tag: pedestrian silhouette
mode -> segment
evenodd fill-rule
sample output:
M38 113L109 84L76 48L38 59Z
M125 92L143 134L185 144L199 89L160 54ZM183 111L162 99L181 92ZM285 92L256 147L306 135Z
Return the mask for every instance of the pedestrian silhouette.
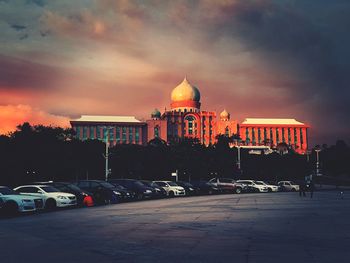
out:
M303 196L305 197L306 196L305 189L306 189L306 185L304 180L300 180L299 185L299 195L300 197Z
M309 180L308 186L310 193L310 198L313 198L314 189L315 187L312 179L310 182Z

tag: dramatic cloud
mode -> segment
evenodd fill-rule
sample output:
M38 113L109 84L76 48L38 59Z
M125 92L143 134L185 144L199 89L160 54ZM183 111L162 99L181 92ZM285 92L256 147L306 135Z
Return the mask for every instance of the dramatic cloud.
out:
M57 126L65 127L69 127L69 119L53 115L47 113L37 109L33 109L33 108L27 105L7 105L5 106L0 106L0 119L2 122L0 128L0 134L5 134L14 129L18 125L30 121L30 124L35 125L39 124Z
M292 0L218 0L168 1L152 0L148 1L80 0L74 1L15 0L0 2L0 105L23 104L50 114L61 115L65 118L86 114L127 114L146 119L154 107L162 109L169 107L171 90L187 75L190 81L199 87L202 94L203 109L220 111L224 108L230 111L232 117L241 120L247 117L291 117L311 124L310 136L313 143L333 142L340 137L350 142L350 95L348 74L350 57L348 49L350 38L348 31L350 24L350 2L342 0L322 0L314 1Z

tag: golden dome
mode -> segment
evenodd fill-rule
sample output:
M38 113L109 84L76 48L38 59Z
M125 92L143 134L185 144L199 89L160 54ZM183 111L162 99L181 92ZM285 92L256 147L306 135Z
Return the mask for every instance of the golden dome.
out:
M223 110L220 114L220 119L223 120L229 120L230 116L230 115L226 110L225 108L224 111Z
M171 99L173 102L182 101L195 101L199 102L200 100L200 93L198 89L194 86L189 83L186 77L185 77L183 81L175 88L173 90L171 94Z

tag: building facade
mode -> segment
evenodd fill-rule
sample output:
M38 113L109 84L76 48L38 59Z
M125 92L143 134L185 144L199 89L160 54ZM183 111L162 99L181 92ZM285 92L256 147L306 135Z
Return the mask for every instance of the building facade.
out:
M299 153L306 153L308 146L308 136L307 131L309 126L294 119L277 119L255 118L247 118L241 123L235 120L231 120L230 114L224 109L218 117L215 111L201 110L200 93L198 88L194 86L185 78L179 85L172 90L170 108L162 113L156 109L151 113L151 118L145 121L141 121L132 116L89 116L83 115L81 118L71 121L72 128L76 131L78 138L82 140L93 139L107 140L112 145L127 143L144 145L156 137L169 143L178 141L184 138L189 138L196 139L200 142L206 145L214 144L218 135L224 135L229 137L234 136L241 138L234 143L249 146L267 145L273 148L282 143L285 143L294 149Z
M74 120L70 121L72 128L75 130L77 138L82 140L93 139L108 141L110 146L114 146L118 144L138 144L142 145L146 143L147 139L147 124L139 120L132 116L96 116L82 115L81 118Z
M259 145L266 145L275 148L282 143L287 144L297 152L300 153L305 153L308 148L308 141L307 130L309 126L294 119L274 119L252 118L246 118L239 126L239 134L240 138L244 141L246 145L250 145L254 146Z

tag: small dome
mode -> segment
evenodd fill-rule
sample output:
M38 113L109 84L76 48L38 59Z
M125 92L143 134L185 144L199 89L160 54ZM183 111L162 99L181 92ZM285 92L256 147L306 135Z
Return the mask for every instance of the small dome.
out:
M186 77L185 77L183 81L178 86L174 88L171 94L171 99L173 102L182 101L195 101L199 102L200 100L200 93L198 89L194 86L189 83Z
M224 112L223 110L220 114L220 119L223 120L229 120L230 119L230 115L224 108Z
M159 110L158 109L154 109L154 110L151 114L151 118L160 118L161 116L161 114Z

